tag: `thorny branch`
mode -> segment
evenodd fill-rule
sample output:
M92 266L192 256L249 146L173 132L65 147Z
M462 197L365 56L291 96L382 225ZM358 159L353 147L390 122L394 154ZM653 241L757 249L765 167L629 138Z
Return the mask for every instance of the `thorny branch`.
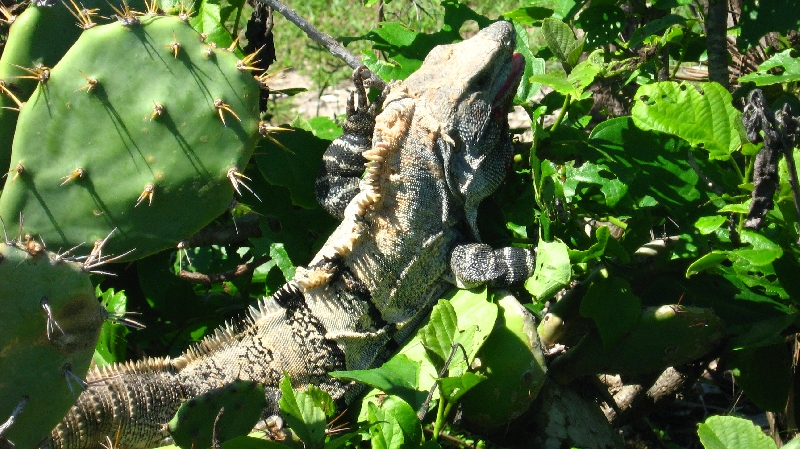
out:
M362 61L351 53L342 45L330 36L318 30L293 10L278 0L257 0L257 1L268 5L302 30L314 41L326 48L329 52L343 61L352 68L356 69L363 66ZM365 72L371 82L371 86L380 91L384 89L386 84L380 77L370 71Z
M754 186L751 206L745 224L746 229L759 230L764 224L764 219L768 211L774 207L773 197L778 185L778 162L782 154L786 158L790 184L793 194L796 213L800 223L800 187L798 183L793 152L800 123L800 118L793 115L790 107L787 103L777 112L770 110L760 89L755 89L750 93L747 104L744 109L742 120L746 130L748 139L753 143L764 142L763 149L756 155L753 177Z
M237 277L251 272L261 265L270 260L270 255L265 255L248 263L240 265L231 270L221 273L207 274L196 272L191 272L186 270L182 270L177 274L180 278L193 283L201 284L209 288L215 283L229 281Z

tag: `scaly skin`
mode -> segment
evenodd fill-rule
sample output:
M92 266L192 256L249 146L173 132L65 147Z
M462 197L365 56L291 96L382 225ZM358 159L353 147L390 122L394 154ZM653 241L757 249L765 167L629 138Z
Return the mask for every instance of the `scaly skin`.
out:
M107 435L127 449L145 448L164 443L167 435L162 425L169 420L183 400L240 379L255 380L265 385L268 405L264 415L278 413L279 380L286 371L297 386L316 384L341 402L349 402L360 392L357 385L328 377L328 371L362 369L378 366L411 334L443 292L457 279L520 281L532 271L532 256L524 251L482 254L471 264L460 260L454 273L449 259L456 248L468 248L464 253L471 254L478 236L475 224L477 205L500 184L512 154L506 115L521 72L521 58L513 53L515 32L509 23L499 22L465 42L435 48L419 70L405 81L392 84L377 118L371 146L361 154L369 162L359 190L344 209L344 220L306 268L299 268L294 279L251 311L248 319L222 329L175 360L155 359L93 372L89 378L90 387L43 447L68 449L97 448ZM514 253L522 259L506 260L495 256ZM491 276L482 272L492 264Z

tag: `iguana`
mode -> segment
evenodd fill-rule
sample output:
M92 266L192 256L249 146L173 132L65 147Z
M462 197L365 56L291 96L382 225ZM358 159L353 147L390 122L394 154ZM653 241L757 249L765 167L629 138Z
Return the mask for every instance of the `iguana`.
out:
M373 368L387 359L411 334L436 301L451 285L470 286L480 283L511 284L527 278L533 272L534 252L520 248L493 249L480 242L476 221L478 204L501 184L513 153L506 118L525 60L514 51L515 33L512 24L502 21L489 26L467 41L434 48L419 69L404 81L390 83L380 102L368 107L361 85L356 106L350 106L344 135L330 145L317 187L324 205L343 220L306 268L298 268L293 279L249 311L249 316L239 322L224 326L176 359L153 358L92 370L87 377L88 387L42 447L71 449L98 448L108 435L121 447L128 449L155 447L169 442L165 424L184 400L239 379L256 380L266 386L268 406L264 416L278 413L279 382L286 371L297 387L314 384L329 392L337 401L348 403L360 392L357 385L327 376L329 371Z

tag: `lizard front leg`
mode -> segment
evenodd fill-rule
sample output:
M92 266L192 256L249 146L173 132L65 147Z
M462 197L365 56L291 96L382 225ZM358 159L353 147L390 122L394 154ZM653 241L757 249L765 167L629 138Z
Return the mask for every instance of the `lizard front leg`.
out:
M534 251L525 248L509 247L495 249L486 244L480 243L469 243L456 246L451 253L450 264L457 286L461 288L470 288L487 283L494 286L503 287L521 283L533 274L535 263Z
M333 141L323 155L323 160L315 184L315 194L320 205L337 219L342 219L346 207L359 191L359 185L367 160L362 156L363 152L372 148L372 137L375 126L375 118L382 106L386 91L381 94L372 104L368 104L366 91L362 78L365 67L354 70L352 78L356 91L350 93L347 105L347 117L343 127L343 135Z

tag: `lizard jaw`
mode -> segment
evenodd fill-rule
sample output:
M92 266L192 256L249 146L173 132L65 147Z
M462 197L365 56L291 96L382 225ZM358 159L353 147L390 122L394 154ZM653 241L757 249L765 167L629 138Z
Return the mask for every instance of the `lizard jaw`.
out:
M504 119L507 114L518 85L524 71L525 65L525 59L519 52L513 52L511 60L511 65L508 76L503 84L498 91L492 104L492 110L494 115Z

